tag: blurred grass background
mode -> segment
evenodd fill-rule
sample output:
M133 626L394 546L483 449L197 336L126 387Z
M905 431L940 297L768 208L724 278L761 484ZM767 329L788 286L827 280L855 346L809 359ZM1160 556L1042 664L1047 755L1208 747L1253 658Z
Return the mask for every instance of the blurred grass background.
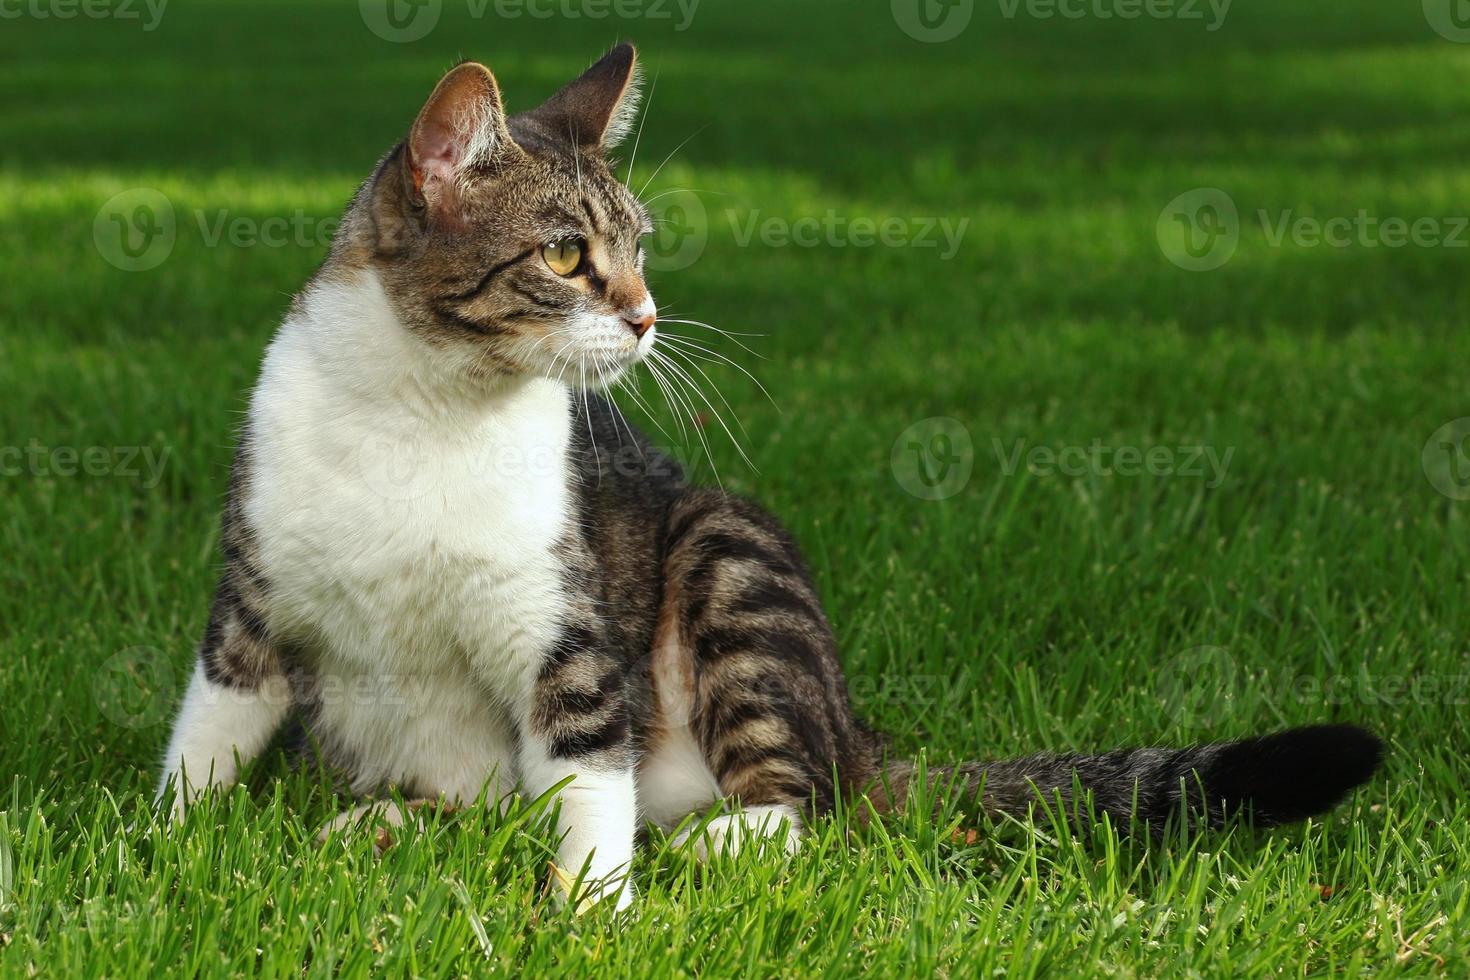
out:
M1204 20L1038 17L1034 7L982 2L954 40L925 44L904 33L890 3L702 0L688 21L672 2L598 20L595 1L501 7L443 0L434 30L407 44L374 35L359 4L172 0L160 15L59 18L50 0L0 20L0 270L0 446L36 450L0 477L0 779L0 975L169 972L456 975L475 970L682 973L1104 972L1131 975L1464 971L1467 961L1467 518L1470 502L1439 493L1420 460L1431 434L1470 412L1470 248L1273 244L1267 230L1283 217L1436 218L1447 235L1470 208L1470 48L1435 33L1418 3L1236 0L1213 31ZM491 65L512 111L533 106L619 37L637 41L654 87L631 186L647 187L702 207L709 241L690 266L651 276L655 296L676 314L763 336L719 348L759 377L779 409L739 372L706 366L748 429L752 471L713 422L705 428L726 485L758 496L794 528L827 598L863 713L905 749L942 759L1234 736L1297 722L1356 720L1383 732L1393 747L1386 774L1320 826L1148 846L1099 838L1052 844L1046 832L965 844L913 823L868 833L835 819L791 865L752 854L707 875L654 845L640 871L645 911L632 925L558 917L539 898L545 836L483 814L372 859L370 842L319 852L307 838L338 804L304 780L265 778L193 818L183 839L137 825L213 586L217 520L233 439L264 346L294 293L326 253L324 227L408 124L440 73L463 56ZM952 259L941 248L740 243L748 222L823 217L969 221ZM1219 485L1191 476L1005 472L1013 449L1208 446L1230 463ZM1201 186L1225 190L1239 211L1239 247L1221 268L1191 273L1166 260L1155 230L1169 202ZM889 453L909 425L938 415L958 420L973 442L969 482L946 501L919 500L896 480ZM140 187L162 192L176 215L177 241L156 268L131 273L106 262L93 229L109 198ZM306 238L276 247L210 241L218 221L303 221ZM102 475L59 475L54 451L99 446L115 463ZM157 480L120 471L128 446L165 460Z

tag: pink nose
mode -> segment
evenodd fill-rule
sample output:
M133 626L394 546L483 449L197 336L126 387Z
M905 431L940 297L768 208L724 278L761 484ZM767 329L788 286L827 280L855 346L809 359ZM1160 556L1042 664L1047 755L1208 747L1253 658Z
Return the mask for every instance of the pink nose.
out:
M656 316L653 314L648 314L636 319L624 316L624 322L633 332L637 338L641 338L656 322Z

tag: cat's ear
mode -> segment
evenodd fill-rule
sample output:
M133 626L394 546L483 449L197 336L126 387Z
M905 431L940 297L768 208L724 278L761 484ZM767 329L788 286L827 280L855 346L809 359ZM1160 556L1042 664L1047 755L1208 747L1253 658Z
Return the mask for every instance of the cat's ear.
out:
M492 73L481 64L469 62L455 67L440 81L412 126L407 143L410 192L417 203L434 203L453 193L457 181L471 168L488 164L499 152L519 152L509 134L498 87Z
M641 77L635 48L631 44L623 43L614 48L534 112L558 135L568 135L580 148L606 149L617 146L632 130L638 111Z

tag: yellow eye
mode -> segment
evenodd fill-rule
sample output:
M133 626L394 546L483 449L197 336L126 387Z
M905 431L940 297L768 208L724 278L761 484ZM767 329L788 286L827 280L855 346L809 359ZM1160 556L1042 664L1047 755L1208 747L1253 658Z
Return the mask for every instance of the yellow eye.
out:
M548 267L559 276L567 277L572 275L580 269L584 252L583 243L578 240L565 240L551 243L543 247L542 256Z

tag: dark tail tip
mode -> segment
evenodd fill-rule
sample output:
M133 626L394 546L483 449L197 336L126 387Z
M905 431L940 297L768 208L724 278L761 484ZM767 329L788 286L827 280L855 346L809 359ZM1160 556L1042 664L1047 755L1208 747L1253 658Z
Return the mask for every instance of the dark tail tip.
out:
M1342 801L1354 788L1368 781L1379 768L1385 750L1381 739L1359 726L1341 724L1303 727L1223 745L1209 766L1207 789L1217 799L1222 799L1232 807L1251 811L1260 826L1289 823L1326 812Z

